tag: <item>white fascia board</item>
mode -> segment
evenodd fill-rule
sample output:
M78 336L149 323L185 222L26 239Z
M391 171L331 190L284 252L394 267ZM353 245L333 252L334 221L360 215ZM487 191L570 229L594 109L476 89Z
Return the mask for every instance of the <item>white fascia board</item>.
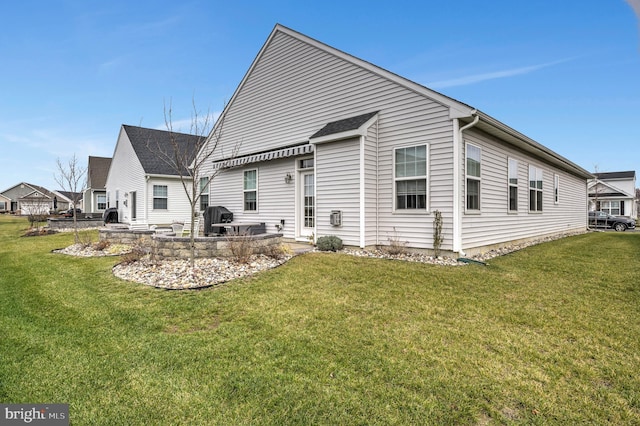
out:
M179 180L181 177L178 175L173 175L153 174L147 174L145 175L147 178L162 179L166 179ZM182 178L189 181L194 179L188 176L183 176Z
M591 173L557 153L501 122L486 114L479 111L480 121L476 127L494 134L515 146L540 158L554 165L559 168L583 179L592 179L596 177Z

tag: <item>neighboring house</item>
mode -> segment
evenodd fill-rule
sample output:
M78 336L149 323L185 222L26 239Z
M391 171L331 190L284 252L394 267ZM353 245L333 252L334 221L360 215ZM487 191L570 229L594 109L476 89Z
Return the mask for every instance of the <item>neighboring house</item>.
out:
M600 210L616 216L626 216L632 218L637 218L636 193L636 176L635 171L593 173L595 179L590 180L588 187L589 205L589 210Z
M4 197L10 200L8 211L15 214L29 215L32 214L48 214L51 212L55 212L68 209L73 204L72 199L62 192L56 191L50 191L42 186L22 182L9 188L1 193Z
M183 221L188 219L191 211L189 202L177 171L161 159L159 151L172 152L172 137L193 159L198 137L191 135L126 125L122 125L107 176L106 181L107 208L117 208L118 218L121 223L154 225L170 224L174 221ZM187 176L186 169L182 174Z
M1 194L0 195L0 213L5 213L10 211L11 203L11 199Z
M87 178L86 187L83 192L83 211L88 214L96 213L101 214L107 209L106 192L106 181L112 158L90 156L88 157Z
M504 124L474 108L285 27L276 25L216 123L211 135L221 132L216 151L198 178L207 178L220 171L210 184L210 204L223 206L233 212L235 222L266 222L269 233L280 230L286 238L315 240L318 236L337 235L347 245L369 247L397 243L419 249L433 249L435 211L442 213L442 250L462 256L514 241L587 229L587 179L593 177L588 171Z

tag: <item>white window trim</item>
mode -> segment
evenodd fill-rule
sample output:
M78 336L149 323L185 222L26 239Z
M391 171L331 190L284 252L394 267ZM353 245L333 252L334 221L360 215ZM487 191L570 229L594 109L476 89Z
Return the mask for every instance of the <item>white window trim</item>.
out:
M519 175L519 162L516 158L508 157L507 162L507 209L509 213L518 213L519 209L519 186L520 182ZM512 187L516 188L516 206L515 210L511 208L511 189ZM511 174L512 170L511 165L512 162L514 162L515 168L515 176L517 181L515 184L511 183Z
M554 174L554 204L557 205L560 203L560 198L559 194L560 188L560 177L558 174Z
M253 169L244 170L242 175L243 179L242 181L243 191L243 198L242 200L243 212L252 214L253 213L258 213L259 209L258 197L259 191L259 173L257 168L251 168ZM245 178L245 173L255 171L255 179L256 183L255 185L255 189L251 189L247 190L244 186ZM255 192L255 196L256 210L246 210L245 195L248 192Z
M465 184L464 199L465 213L472 214L478 214L481 212L482 200L481 194L482 186L482 148L475 144L466 142L465 145L464 166L465 174L464 186ZM479 150L480 158L479 162L480 164L480 176L471 176L467 174L467 161L469 149L470 145L471 146ZM467 199L467 185L468 179L475 180L479 182L478 191L478 209L469 209Z
M528 173L528 196L527 200L528 208L529 213L534 214L542 214L544 210L544 171L542 168L530 163ZM531 187L531 173L532 167L535 171L535 182L539 181L538 180L538 170L540 173L540 181L542 181L542 189L538 189L536 185L535 189ZM536 210L531 210L531 192L532 190L536 191ZM539 192L543 195L541 196L542 202L542 206L537 206L537 192Z
M392 151L392 170L393 182L392 184L393 188L392 192L393 202L393 213L404 214L420 214L429 213L430 203L429 204L430 194L430 180L429 176L430 170L430 147L428 143L422 143L418 144L411 144L395 147ZM426 152L426 174L423 176L414 176L398 178L396 176L396 151L400 149L413 148L414 147L425 146ZM399 209L397 206L397 188L396 181L403 181L418 180L421 179L425 179L425 187L426 191L425 198L425 208L407 209Z
M209 206L210 196L210 181L211 181L209 176L204 176L206 177L202 177L199 179L198 188L198 207L200 211L203 211L202 206L202 196L207 196L207 206ZM203 190L202 185L202 180L207 178L207 182Z
M153 184L152 187L152 210L163 211L168 211L169 209L168 199L169 199L168 193L169 185ZM159 187L166 187L167 191L166 192L166 196L156 196L155 193L154 189L156 186ZM166 208L155 208L155 202L154 202L156 198L159 199L166 199Z

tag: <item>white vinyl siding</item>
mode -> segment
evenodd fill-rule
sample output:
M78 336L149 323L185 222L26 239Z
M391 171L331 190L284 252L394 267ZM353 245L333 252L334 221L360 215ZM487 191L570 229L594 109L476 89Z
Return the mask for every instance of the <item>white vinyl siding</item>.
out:
M365 196L365 247L372 246L378 243L377 238L377 205L378 201L377 192L377 160L376 145L378 125L376 121L369 129L364 143L365 160L365 180L364 184Z
M223 206L231 211L234 215L234 222L245 223L265 222L268 233L281 232L285 238L295 238L295 186L296 182L295 167L295 157L276 160L259 163L258 185L259 189L258 202L260 213L258 219L255 212L244 212L243 179L245 169L239 168L228 169L217 175L210 183L210 205L217 206ZM287 173L291 174L293 178L291 182L286 183L284 178ZM275 225L280 225L282 220L285 224L279 232Z
M376 243L387 244L391 235L410 242L412 247L427 248L432 247L433 217L425 210L420 212L424 217L417 219L418 211L395 211L394 206L394 193L393 150L397 147L429 143L429 191L427 203L430 210L437 209L441 211L445 222L443 250L451 248L452 218L451 195L453 187L452 131L453 127L447 107L416 92L283 33L277 33L269 43L237 92L226 111L223 134L216 158L227 156L242 142L238 156L301 143L329 122L369 112L380 111L376 134L372 133L365 143L365 151L374 156L365 158L365 211L375 219L366 221L366 240L368 245ZM236 195L224 190L219 194L213 188L210 193L219 201L215 205L230 204ZM259 202L260 218L264 217L263 196L264 187L260 187ZM200 173L203 177L213 172L209 161ZM271 168L273 161L260 164L260 174ZM318 226L329 217L323 218L318 205ZM278 199L291 194L271 194ZM233 172L225 170L216 179ZM316 178L323 178L316 170ZM319 195L316 203L323 203Z
M359 138L316 145L315 161L316 209L316 230L317 236L336 235L342 239L345 245L360 246L360 177L359 162L360 142ZM332 210L342 210L342 226L338 227L330 226L330 214Z
M563 232L586 229L587 220L585 212L587 203L586 188L586 181L536 160L535 164L542 169L546 176L551 176L554 172L560 176L562 184L559 190L560 204L554 206L552 191L543 192L543 202L546 207L544 214L509 214L505 211L508 195L505 190L505 183L508 178L508 157L517 158L520 165L525 164L518 168L518 181L525 183L518 186L518 211L528 211L529 196L528 169L527 164L535 161L532 157L480 131L471 129L464 132L465 139L482 149L482 215L463 215L462 226L462 248L470 252L472 248L504 243L510 241Z
M174 221L183 221L190 216L190 204L184 189L178 177L146 176L126 133L121 128L106 182L107 200L109 207L116 207L114 198L117 191L120 198L118 213L119 222L132 223L131 206L124 206L122 202L124 194L135 192L137 201L136 210L136 221L146 221L149 225L170 224ZM153 210L154 199L153 190L154 185L166 186L168 195L167 209ZM191 185L190 181L187 181L187 187Z
M122 205L119 199L121 193L125 193L135 191L140 195L145 194L147 183L145 179L145 173L131 144L126 133L121 129L106 182L106 189L108 197L108 207L112 208L117 207L118 211L118 221L125 223L130 223L131 221L129 208ZM145 219L146 209L137 209L137 220ZM116 194L118 194L118 204L116 207ZM150 204L148 210L152 210Z

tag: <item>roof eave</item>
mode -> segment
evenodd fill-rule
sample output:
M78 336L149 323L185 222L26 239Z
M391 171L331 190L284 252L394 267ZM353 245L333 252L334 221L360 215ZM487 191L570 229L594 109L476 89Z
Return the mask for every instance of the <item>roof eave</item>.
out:
M477 112L480 120L476 127L509 143L576 176L585 179L594 179L593 174L562 156L512 128L490 116L480 111Z

